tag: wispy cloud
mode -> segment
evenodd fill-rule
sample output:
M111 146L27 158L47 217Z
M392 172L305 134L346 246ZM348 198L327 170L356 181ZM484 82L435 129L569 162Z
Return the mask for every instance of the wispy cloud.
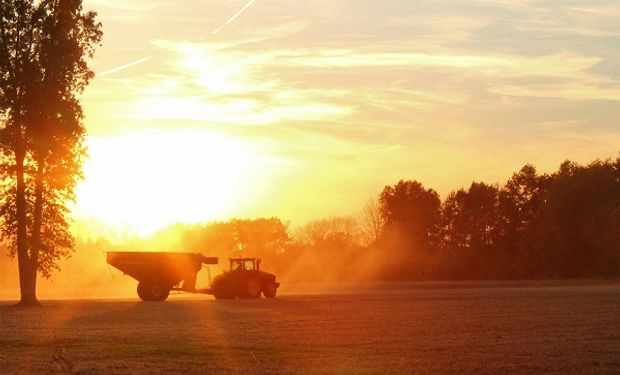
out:
M123 11L141 11L150 10L158 8L163 7L166 3L162 1L152 0L135 0L129 1L107 0L84 0L84 6L90 8L98 9L105 8Z
M397 67L459 68L477 70L484 74L488 74L544 76L566 76L590 67L599 62L599 58L566 53L562 53L540 56L529 56L501 54L459 54L404 52L377 52L358 50L334 49L317 49L319 50L279 51L273 51L273 60L278 64L286 65L290 64L324 68Z
M226 45L219 46L206 43L176 42L157 41L162 56L169 56L166 70L157 74L148 74L123 80L126 89L133 91L134 100L128 101L118 113L127 118L147 120L196 120L240 125L277 124L293 121L304 121L330 119L336 119L350 114L353 110L351 106L335 100L337 96L329 94L329 90L309 90L302 87L293 86L276 78L268 80L263 76L264 68L272 57L268 55L260 55L240 53L232 55L222 50Z
M620 102L620 87L614 88L607 88L596 85L589 85L582 83L574 83L570 84L550 84L546 85L540 84L532 84L527 86L509 85L500 85L490 90L501 95L512 96L535 98L552 98L569 100L610 101Z

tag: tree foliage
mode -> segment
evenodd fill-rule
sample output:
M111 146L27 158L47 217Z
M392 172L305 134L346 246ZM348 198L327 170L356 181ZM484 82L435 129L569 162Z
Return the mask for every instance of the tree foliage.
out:
M422 246L430 245L437 230L440 219L440 206L441 202L438 194L432 189L426 189L422 184L417 181L405 181L401 180L395 186L386 186L380 195L379 200L381 214L387 231L396 232L405 236L412 241Z
M501 188L481 183L473 183L467 192L462 189L449 195L442 204L441 247L443 254L441 263L451 271L441 276L453 278L556 278L609 277L620 275L620 180L618 176L618 161L593 161L585 167L566 160L552 175L539 175L534 166L528 164L514 174Z
M371 198L365 204L358 216L358 224L362 243L368 246L372 246L378 242L384 230L385 224L384 220L381 214L381 208L378 199Z
M297 231L297 240L301 243L316 247L326 247L345 248L360 245L361 235L360 228L358 223L353 217L330 217L313 221L308 223Z
M0 2L0 111L2 118L0 138L2 153L2 198L0 209L2 216L2 238L8 241L10 254L17 255L20 274L21 300L23 304L36 304L36 280L38 272L48 278L57 267L57 260L69 255L73 247L73 239L69 231L67 202L74 199L74 187L81 174L82 160L85 154L84 143L85 132L82 109L78 97L93 76L87 64L102 36L101 25L96 23L96 13L82 11L82 0L44 0L40 1L16 0Z
M267 257L282 253L290 240L288 229L288 225L277 218L259 218L257 219L235 219L225 222L215 222L204 225L197 225L175 226L171 228L171 233L180 233L180 241L175 241L182 243L186 251L207 252L211 254L227 257L251 256L258 257ZM160 245L166 242L166 237L170 237L168 231L164 231L153 241Z
M499 191L496 186L473 182L468 190L461 189L448 195L442 207L442 230L444 234L443 239L448 246L463 249L476 249L480 251L485 251L494 245L497 241L498 216L499 203L498 199Z

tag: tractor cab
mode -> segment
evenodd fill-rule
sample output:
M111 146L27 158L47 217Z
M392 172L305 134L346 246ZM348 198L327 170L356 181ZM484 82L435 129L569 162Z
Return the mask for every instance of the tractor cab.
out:
M230 271L260 271L260 259L254 258L230 258Z

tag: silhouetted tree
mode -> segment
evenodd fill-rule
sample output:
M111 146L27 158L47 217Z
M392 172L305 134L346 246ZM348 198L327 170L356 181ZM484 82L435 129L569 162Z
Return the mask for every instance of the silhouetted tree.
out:
M439 228L440 210L441 201L438 194L432 189L427 189L420 183L416 181L405 181L401 180L395 186L386 186L380 195L379 201L381 216L385 224L383 232L379 245L383 250L384 256L382 278L387 279L413 280L427 277L428 267L425 266L425 261L436 247L437 232Z
M542 277L566 278L620 275L620 186L613 163L609 161L596 161L585 167L566 160L561 166L558 172L552 175L546 200L532 224L530 239L534 248L538 250L535 276Z
M378 200L373 198L367 201L359 215L359 219L358 220L363 243L368 246L376 244L379 240L383 232L385 224L381 214L381 209Z
M500 270L508 277L526 278L532 263L536 261L531 255L537 251L531 247L530 234L532 222L537 216L545 201L550 178L546 175L538 175L536 169L533 165L527 164L520 171L513 174L499 193L499 210L500 217L498 225L498 238L503 256L501 261L504 267Z
M475 277L488 277L489 267L498 238L499 210L499 190L496 186L473 182L468 190L461 189L448 195L442 207L442 238L444 245L453 251L460 260L468 259L468 267Z
M427 189L420 183L416 181L405 181L401 180L395 186L386 186L380 195L379 200L381 216L385 224L386 230L392 231L396 231L410 239L418 245L424 247L431 244L437 232L440 216L440 208L441 202L438 194L432 189Z
M298 229L296 234L297 240L304 244L316 247L348 247L361 245L362 240L358 222L353 217L328 217L330 218L321 219L309 222L303 227Z
M542 176L538 175L536 169L533 165L527 164L518 172L513 174L511 178L508 180L500 193L500 204L504 223L512 230L519 232L523 231L536 215L544 202L546 189L547 176Z
M201 225L197 224L193 225L173 226L166 228L155 234L155 238L160 238L159 242L165 241L166 238L176 237L176 242L180 243L182 248L190 251L205 252L223 257L240 256L265 257L272 257L285 251L290 239L288 232L288 224L283 222L278 218L258 218L256 219L235 219L225 222L217 222Z
M294 274L290 273L292 277L299 279L314 280L341 280L350 277L355 261L360 257L363 239L358 222L352 217L330 217L309 222L294 232L294 240L288 250L285 258L295 265ZM291 260L291 255L295 257L295 261Z
M283 252L290 239L288 233L288 225L284 223L278 218L260 218L252 220L246 220L234 219L228 223L233 228L232 232L236 243L235 249L238 254L259 257L269 257Z
M57 260L70 254L73 247L73 239L69 231L67 202L74 198L73 190L77 179L81 174L81 164L84 153L83 140L85 135L82 110L77 98L94 74L87 67L86 59L92 56L102 36L101 27L95 20L96 13L82 11L82 0L44 0L38 2L18 0L1 2L0 27L0 111L3 115L1 139L4 186L1 211L3 218L2 237L8 240L10 253L17 256L20 279L21 305L37 305L36 284L38 271L46 278L57 268Z

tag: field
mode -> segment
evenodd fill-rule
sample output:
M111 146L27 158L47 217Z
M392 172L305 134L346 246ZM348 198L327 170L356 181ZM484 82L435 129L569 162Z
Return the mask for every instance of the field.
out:
M276 299L216 301L209 297L171 297L166 303L145 303L134 300L47 300L41 309L16 309L5 302L0 305L0 373L228 373L232 374L289 373L319 374L487 373L620 373L620 284L557 285L449 284L391 288L382 287L311 294L284 294Z

